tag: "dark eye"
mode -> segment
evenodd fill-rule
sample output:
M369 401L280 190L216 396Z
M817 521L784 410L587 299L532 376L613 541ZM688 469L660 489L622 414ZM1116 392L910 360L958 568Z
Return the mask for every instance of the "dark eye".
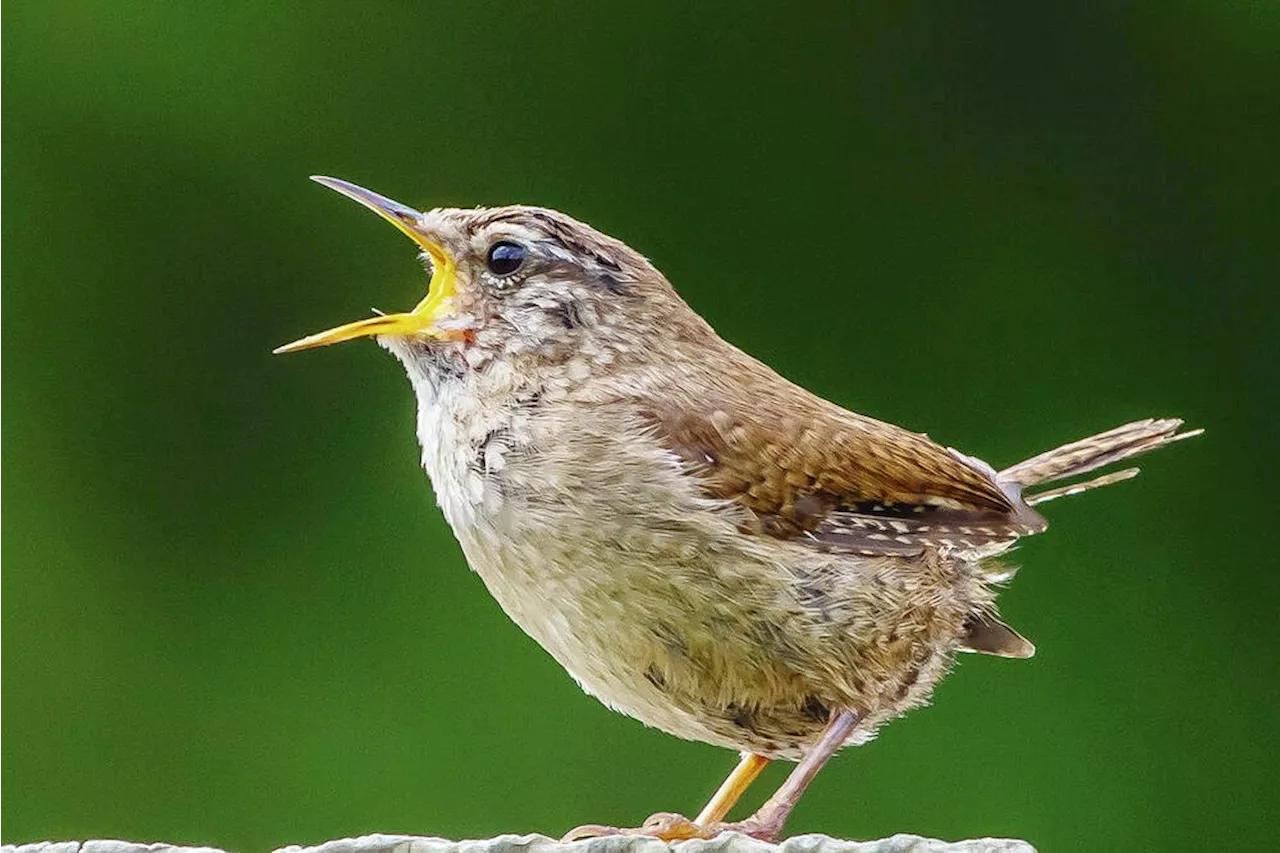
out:
M498 276L509 276L518 270L527 256L527 251L525 247L517 243L504 240L493 244L488 251L487 260L487 265L490 272Z

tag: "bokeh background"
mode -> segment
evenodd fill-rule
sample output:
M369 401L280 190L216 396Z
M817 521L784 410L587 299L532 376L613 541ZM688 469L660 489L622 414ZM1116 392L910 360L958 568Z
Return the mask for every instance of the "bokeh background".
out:
M725 336L826 396L1002 464L1135 417L1180 414L1209 434L1147 460L1141 480L1049 507L1053 534L1025 544L1004 612L1041 650L1030 663L966 657L926 708L833 763L801 804L790 829L868 838L903 830L946 837L1021 835L1046 850L1264 847L1279 829L1276 509L1280 220L1280 11L1271 3L913 5L586 3L9 2L4 9L3 841L109 837L221 845L246 853L376 830L472 837L640 819L658 809L696 810L735 760L723 750L675 740L601 708L505 618L461 558L416 461L412 397L397 365L371 342L276 358L271 347L338 322L415 303L426 285L411 246L376 217L305 179L311 172L342 176L418 206L531 202L563 209L644 250ZM775 766L749 800L755 806L785 772Z

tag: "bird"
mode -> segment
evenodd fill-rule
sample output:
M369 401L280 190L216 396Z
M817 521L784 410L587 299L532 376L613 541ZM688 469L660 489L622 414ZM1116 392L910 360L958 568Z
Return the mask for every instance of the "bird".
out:
M798 386L717 335L647 258L624 243L554 209L523 205L417 210L346 181L317 175L313 180L371 209L416 243L429 278L426 294L410 312L371 316L278 347L279 354L371 336L403 364L417 399L417 438L436 499L468 562L505 612L599 702L665 733L737 751L741 759L696 817L661 811L631 829L587 823L564 836L643 835L670 841L736 832L776 841L801 794L835 752L869 741L883 724L925 703L961 651L1028 659L1035 647L997 613L996 595L1014 572L1000 557L1047 525L1037 505L1133 477L1136 467L1075 481L1105 466L1201 433L1175 418L1142 419L1062 446L1001 470L910 430L847 410ZM778 790L751 817L728 822L729 812L763 768L776 759L797 762Z

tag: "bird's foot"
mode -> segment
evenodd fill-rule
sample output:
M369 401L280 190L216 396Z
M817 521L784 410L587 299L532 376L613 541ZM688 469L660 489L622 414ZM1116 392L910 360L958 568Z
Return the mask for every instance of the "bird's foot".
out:
M680 814L660 812L650 816L639 828L621 828L590 824L577 827L564 835L562 843L598 837L615 836L646 836L669 842L697 839L711 839L728 832L738 832L763 841L776 842L781 832L784 815L775 817L773 813L762 815L758 814L739 822L716 822L703 827Z
M608 826L588 824L574 828L564 835L561 841L568 842L598 837L613 836L646 836L656 838L665 842L680 841L698 838L704 839L713 837L719 833L708 834L707 830L682 815L671 813L656 813L648 818L639 828L620 828Z
M737 832L759 840L771 843L776 843L781 835L782 821L769 816L762 817L758 814L744 820L735 822L720 822L711 824L704 828L701 838L713 838L723 833L732 832Z

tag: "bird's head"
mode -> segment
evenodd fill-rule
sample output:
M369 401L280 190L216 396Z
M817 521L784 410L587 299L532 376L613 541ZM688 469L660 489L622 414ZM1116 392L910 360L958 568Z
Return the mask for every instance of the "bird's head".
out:
M621 354L654 346L652 330L682 325L692 314L657 270L645 258L622 243L556 210L525 206L465 209L443 208L420 212L360 187L334 178L314 177L316 181L372 209L419 245L430 279L426 295L408 312L375 316L314 334L278 348L277 354L373 336L397 353L418 352L437 358L448 352L461 364L478 367L495 357L522 357L554 363L582 357L609 362Z

